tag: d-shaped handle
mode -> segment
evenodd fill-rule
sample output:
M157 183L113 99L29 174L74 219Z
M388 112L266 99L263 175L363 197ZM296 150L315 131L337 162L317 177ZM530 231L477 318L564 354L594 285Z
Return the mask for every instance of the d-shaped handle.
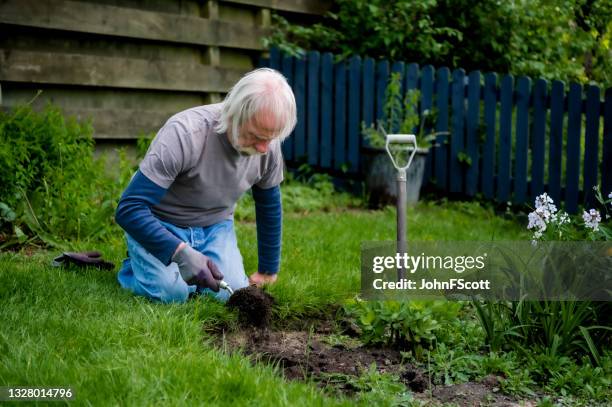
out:
M386 136L386 142L385 147L390 158L395 168L399 171L404 171L409 168L416 153L418 147L416 140L416 136L412 134L390 134ZM412 149L410 146L402 147L402 150L411 151L407 164L401 168L398 164L391 153L390 144L398 144L412 144Z

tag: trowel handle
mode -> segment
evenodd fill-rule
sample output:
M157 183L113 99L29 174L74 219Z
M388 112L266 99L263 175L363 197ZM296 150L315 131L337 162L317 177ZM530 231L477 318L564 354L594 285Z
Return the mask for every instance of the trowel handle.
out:
M416 136L412 134L390 134L386 136L387 140L387 142L392 143L408 143L412 144L416 146Z

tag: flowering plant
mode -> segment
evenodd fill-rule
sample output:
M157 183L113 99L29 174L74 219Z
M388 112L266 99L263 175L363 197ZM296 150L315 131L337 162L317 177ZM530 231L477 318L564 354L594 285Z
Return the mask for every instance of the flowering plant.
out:
M557 240L612 240L612 228L607 224L610 217L609 208L612 204L612 191L605 200L598 186L594 187L596 197L605 212L602 224L602 215L599 210L595 209L584 210L582 216L583 229L578 229L573 225L570 217L566 212L558 210L551 197L544 193L539 196L535 199L535 209L528 216L529 222L527 228L534 231L531 242Z

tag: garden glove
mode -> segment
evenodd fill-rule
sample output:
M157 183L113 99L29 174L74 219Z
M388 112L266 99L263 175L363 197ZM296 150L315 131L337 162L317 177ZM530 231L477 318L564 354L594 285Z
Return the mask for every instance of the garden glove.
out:
M57 257L52 261L52 265L56 267L71 264L81 267L86 267L90 266L106 270L110 270L114 269L115 265L101 258L101 252L93 251L86 252L65 252L61 255Z
M187 245L173 256L172 260L178 264L179 270L182 277L188 284L196 285L200 288L208 288L215 292L219 292L219 282L223 279L223 275L219 270L215 263L208 257Z

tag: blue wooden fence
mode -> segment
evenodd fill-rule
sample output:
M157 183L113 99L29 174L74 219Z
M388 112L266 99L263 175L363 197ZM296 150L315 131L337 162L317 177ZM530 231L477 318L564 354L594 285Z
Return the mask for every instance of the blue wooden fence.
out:
M355 56L347 61L335 63L333 54L310 52L303 58L284 56L272 48L270 58L261 60L261 65L279 70L286 76L295 93L298 110L298 123L294 133L282 146L287 164L307 163L321 170L335 172L341 171L358 177L363 174L361 123L369 125L382 117L384 94L391 72L399 72L402 76L402 90L415 89L420 91L420 112L433 108L437 110L435 131L451 131L450 137L443 137L428 157L424 181L446 193L460 193L471 197L478 193L500 202L531 203L536 196L546 191L557 202L564 201L567 212L576 213L580 204L593 204L593 186L600 185L606 195L612 191L612 87L602 93L598 87L547 81L492 73L482 74L478 71L467 74L461 69L435 68L430 65L422 67L414 63L379 61ZM471 164L457 158L461 155L470 158Z

